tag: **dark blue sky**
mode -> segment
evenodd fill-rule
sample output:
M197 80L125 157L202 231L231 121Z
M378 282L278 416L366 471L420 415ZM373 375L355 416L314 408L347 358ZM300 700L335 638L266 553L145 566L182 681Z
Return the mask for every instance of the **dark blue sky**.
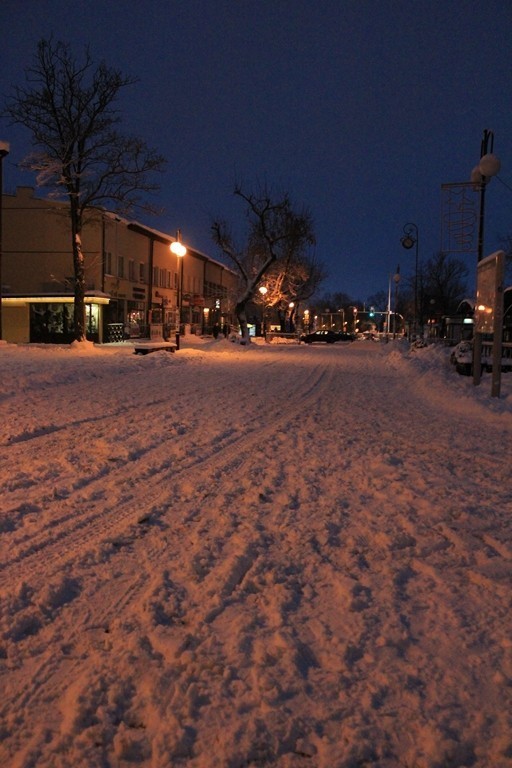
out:
M210 238L210 223L217 214L238 222L243 212L231 195L236 179L250 189L264 182L277 191L287 190L298 205L310 207L315 221L318 254L331 273L323 289L344 291L361 300L386 287L399 262L402 274L414 272L414 251L405 251L400 244L404 224L411 221L419 227L420 258L427 259L441 248L440 184L467 180L478 159L483 129L494 131L494 150L503 163L499 179L490 184L486 198L486 254L498 248L500 236L512 233L512 6L503 0L442 0L186 0L123 1L3 0L0 7L2 93L24 81L24 67L30 64L39 38L52 36L70 43L78 57L89 42L93 57L140 79L125 92L121 106L125 130L140 135L169 160L158 201L166 210L160 218L141 218L150 226L172 233L179 227L186 243L217 257ZM15 167L29 148L29 137L20 127L10 128L3 121L1 139L11 142L11 153L4 163L4 189L12 192L17 184L33 184L32 175L19 173ZM475 256L463 256L473 271Z

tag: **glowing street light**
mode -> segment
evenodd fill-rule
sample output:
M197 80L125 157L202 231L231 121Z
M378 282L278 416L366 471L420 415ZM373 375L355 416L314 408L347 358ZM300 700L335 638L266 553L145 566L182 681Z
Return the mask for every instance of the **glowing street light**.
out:
M175 241L170 244L170 250L177 256L179 265L178 290L178 324L176 332L176 347L178 351L180 348L180 332L182 316L183 284L183 257L186 255L187 251L186 247L181 242L181 232L178 228Z
M182 257L186 255L187 251L186 247L180 242L178 241L174 241L170 246L170 250L178 257Z
M358 311L357 307L353 306L352 308L351 306L353 313L353 325L354 323L353 332L357 334L357 324L358 322L357 317Z
M264 304L263 317L263 334L266 338L267 324L267 312L268 308L265 300L268 292L267 286L263 285L258 288L258 290L261 295Z
M208 323L209 310L210 311L208 307L204 307L203 310L203 317L202 332L203 336L206 332L206 328Z

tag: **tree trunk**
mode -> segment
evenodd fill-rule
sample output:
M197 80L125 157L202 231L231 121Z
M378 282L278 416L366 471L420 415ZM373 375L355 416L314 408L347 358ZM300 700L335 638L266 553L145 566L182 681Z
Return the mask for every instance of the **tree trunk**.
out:
M86 337L85 318L85 274L84 259L81 240L81 224L78 212L72 202L70 211L73 245L74 285L74 337L76 341L85 341Z
M251 341L249 333L246 310L247 301L244 300L237 303L235 307L235 312L240 326L242 339L241 340L241 344L249 344Z

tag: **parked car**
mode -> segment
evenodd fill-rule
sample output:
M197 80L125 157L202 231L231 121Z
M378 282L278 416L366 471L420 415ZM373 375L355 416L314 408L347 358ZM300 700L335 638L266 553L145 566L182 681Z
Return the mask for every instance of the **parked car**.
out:
M315 342L334 343L340 341L353 341L354 339L352 334L344 332L338 332L330 330L318 330L313 332L305 334L300 337L300 341L304 342L309 344Z

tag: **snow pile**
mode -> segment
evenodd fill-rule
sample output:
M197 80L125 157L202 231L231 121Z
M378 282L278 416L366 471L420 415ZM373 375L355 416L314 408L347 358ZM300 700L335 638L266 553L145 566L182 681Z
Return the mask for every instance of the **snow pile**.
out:
M412 351L403 342L328 346L236 344L185 336L181 351L135 356L129 346L52 348L1 345L0 512L0 764L14 768L148 768L274 766L281 768L449 768L506 768L512 765L511 488L512 374L503 375L501 399L490 399L490 376L477 388L452 370L447 349L432 347Z

